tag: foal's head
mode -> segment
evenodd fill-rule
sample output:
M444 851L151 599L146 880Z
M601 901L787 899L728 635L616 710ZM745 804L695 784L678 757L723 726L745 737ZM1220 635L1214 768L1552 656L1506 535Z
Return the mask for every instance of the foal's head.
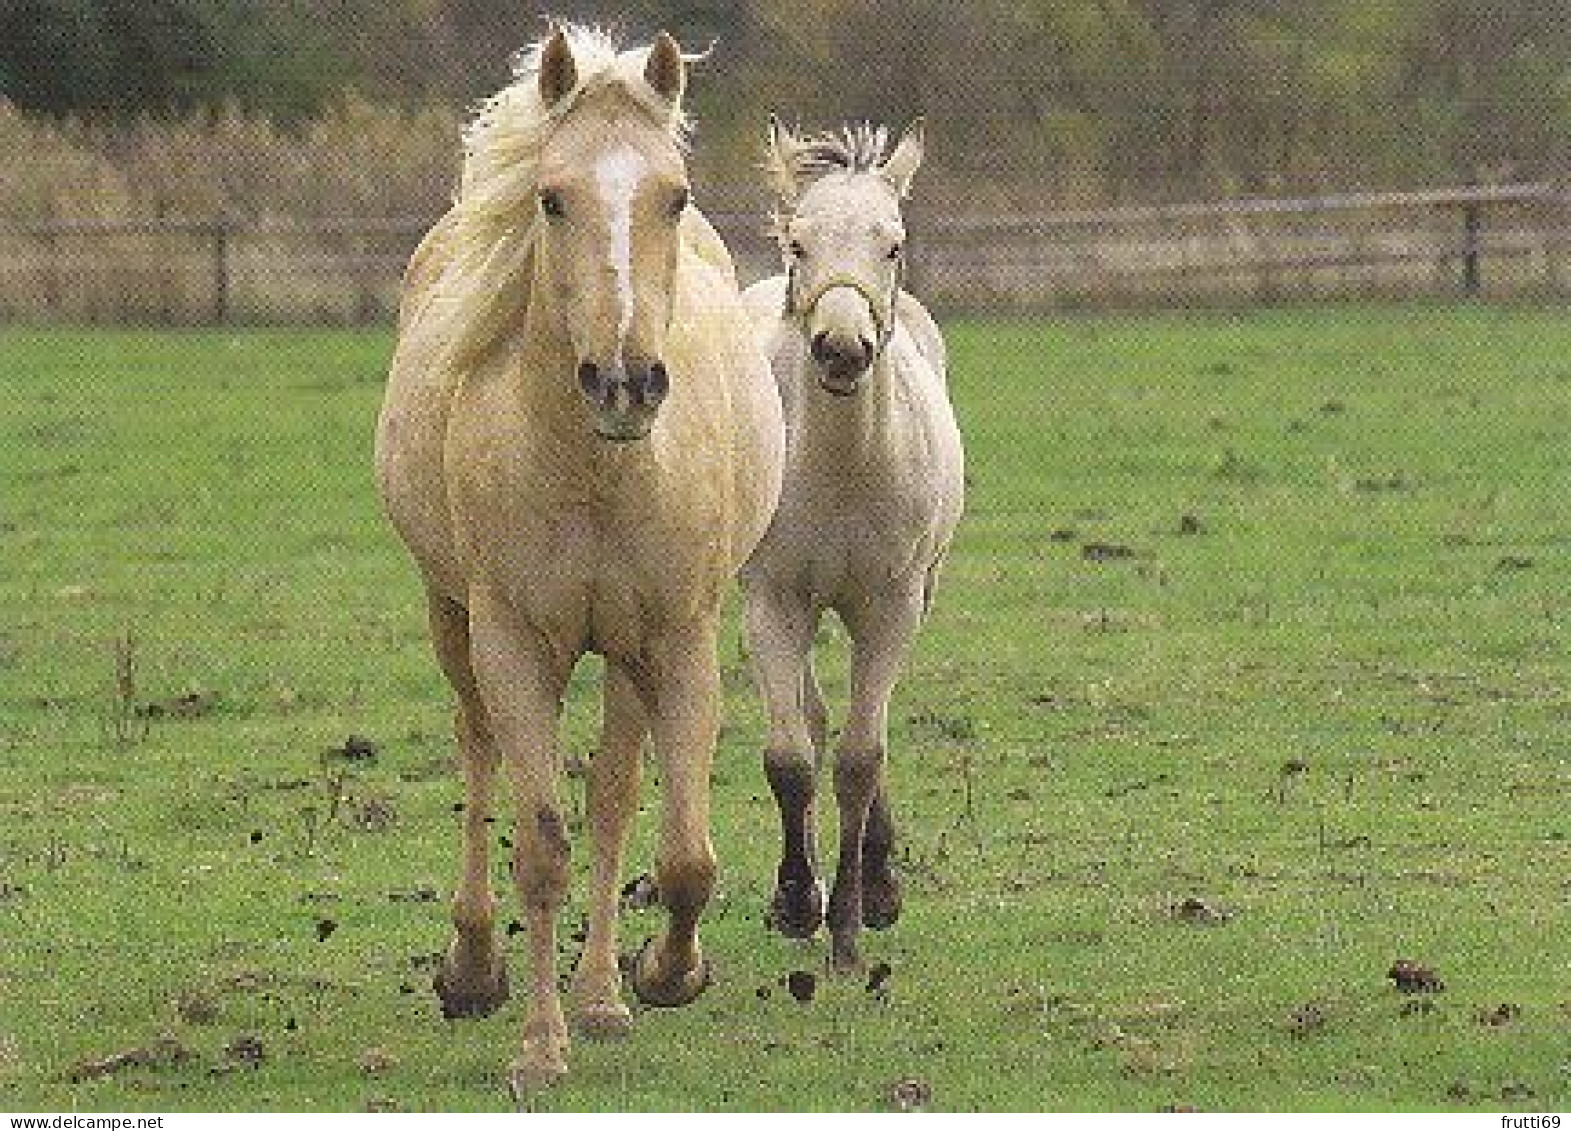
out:
M538 76L540 98L548 109L565 111L540 151L535 204L541 216L537 283L552 290L575 355L577 383L591 410L597 433L613 441L637 440L647 434L670 386L664 357L679 251L679 224L690 197L678 130L672 129L685 80L685 65L677 42L663 32L650 49L640 73L616 74L582 90L571 44L559 31L542 48Z
M899 206L924 155L922 120L913 121L886 159L886 130L864 125L810 138L797 137L771 117L769 129L769 167L779 200L776 229L788 270L787 312L799 322L823 388L834 394L852 395L892 335L903 271L905 231Z

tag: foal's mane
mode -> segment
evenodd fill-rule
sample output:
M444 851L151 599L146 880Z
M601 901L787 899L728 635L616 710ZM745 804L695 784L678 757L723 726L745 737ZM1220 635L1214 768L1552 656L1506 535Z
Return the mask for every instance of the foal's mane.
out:
M797 195L808 182L833 173L865 173L877 171L886 159L888 129L866 122L844 124L838 129L801 137L783 126L776 126L778 143L770 147L765 167L781 196L788 199Z
M562 23L579 79L573 91L553 106L546 106L538 90L541 61L550 34L513 56L513 81L479 104L463 135L464 159L458 189L445 220L445 265L428 295L422 335L445 355L446 365L457 371L488 348L520 317L528 303L528 280L540 219L535 200L539 162L545 145L557 124L588 94L613 88L628 100L631 109L668 131L680 149L686 149L690 126L684 111L658 94L643 77L648 48L625 50L603 29Z
M777 143L769 147L765 168L782 202L793 202L810 183L824 176L839 173L875 173L882 167L887 158L888 129L866 122L844 124L838 129L800 137L781 125L777 127ZM775 210L770 219L770 234L780 238L789 222L789 207Z

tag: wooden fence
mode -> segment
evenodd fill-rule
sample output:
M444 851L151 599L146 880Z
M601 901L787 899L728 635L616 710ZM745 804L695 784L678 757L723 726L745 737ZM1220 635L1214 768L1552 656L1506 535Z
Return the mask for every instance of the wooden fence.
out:
M1428 296L1517 299L1565 297L1571 288L1571 194L1548 184L1480 188L1011 215L968 215L917 207L910 217L910 287L940 310L1041 312L1093 308L1260 304L1312 300ZM222 221L69 221L0 225L0 321L22 322L358 324L386 321L396 307L398 276L429 219L238 222ZM775 269L761 214L735 211L712 213L748 281Z

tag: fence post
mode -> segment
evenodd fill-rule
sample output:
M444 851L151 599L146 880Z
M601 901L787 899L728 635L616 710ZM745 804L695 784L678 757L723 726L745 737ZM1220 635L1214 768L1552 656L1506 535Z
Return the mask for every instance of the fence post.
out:
M210 228L212 240L213 302L212 318L213 324L222 326L228 323L230 316L230 250L231 222L226 215L218 219Z
M1462 278L1461 283L1464 295L1469 298L1478 298L1482 288L1481 265L1482 241L1482 204L1477 199L1463 202Z

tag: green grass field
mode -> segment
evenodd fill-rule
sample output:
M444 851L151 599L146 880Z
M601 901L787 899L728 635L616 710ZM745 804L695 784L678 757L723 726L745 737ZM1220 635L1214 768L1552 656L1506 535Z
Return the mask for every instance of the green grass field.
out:
M789 971L821 972L824 946L774 938L760 924L777 840L760 761L761 720L733 626L725 648L728 713L714 784L722 888L705 921L718 982L691 1008L643 1014L627 1043L575 1046L572 1074L543 1108L889 1109L897 1080L920 1080L938 1109L1564 1109L1571 1104L1571 636L1571 324L1558 312L1400 308L952 325L953 384L970 452L970 508L931 621L897 698L891 756L907 889L907 916L866 948L893 969L882 994L824 977L807 1003L781 985ZM447 698L427 649L415 573L377 512L369 441L391 341L381 334L0 332L0 1109L41 1110L492 1109L509 1107L501 1072L517 1038L519 1003L479 1022L442 1022L428 985L458 856ZM592 742L591 670L575 684L569 746L584 755ZM1433 969L1445 990L1404 995L1385 976L1404 957ZM657 927L658 911L625 916L628 949ZM374 759L326 758L354 734L376 745ZM844 672L839 640L826 635L830 673ZM645 816L632 871L650 859Z

